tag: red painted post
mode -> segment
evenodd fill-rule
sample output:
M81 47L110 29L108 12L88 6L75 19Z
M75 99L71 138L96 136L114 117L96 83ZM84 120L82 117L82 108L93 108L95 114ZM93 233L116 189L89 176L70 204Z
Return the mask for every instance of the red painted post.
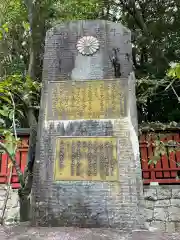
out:
M169 178L169 180L171 176L170 173L169 164L169 160L167 154L164 154L162 157L162 163L163 169L169 169L169 171L163 171L163 175L165 175L162 177L166 178ZM167 137L163 136L160 140L166 143L167 143Z
M148 160L152 160L151 159L153 156L153 147L152 132L151 134L147 134L146 136L146 140L148 143ZM151 182L156 182L155 171L153 171L155 167L153 163L149 165L149 166L151 170L151 172L150 176Z
M150 173L145 171L143 171L144 170L148 170L149 167L148 162L147 146L146 138L146 134L145 133L141 133L143 134L140 137L140 143L139 141L140 149L141 163L142 169L142 174L143 179L150 179Z

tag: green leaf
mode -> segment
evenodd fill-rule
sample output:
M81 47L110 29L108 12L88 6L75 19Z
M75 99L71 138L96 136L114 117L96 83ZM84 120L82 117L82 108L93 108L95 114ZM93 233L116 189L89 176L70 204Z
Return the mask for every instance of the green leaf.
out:
M7 24L3 24L2 27L5 32L8 33L9 29L8 30L8 25Z
M0 154L5 154L6 152L4 150L0 149Z
M9 111L9 108L5 105L2 106L2 107L4 111Z
M27 22L23 22L23 26L26 31L29 31L30 29L30 24Z
M5 144L4 142L5 146L9 152L11 156L12 154L12 157L15 153L15 149L16 143L15 136L14 138L13 133L7 130L5 132L4 130Z
M168 70L167 75L169 77L176 78L180 78L180 64L178 63L176 63Z
M152 159L148 161L148 165L151 165L153 163Z
M156 155L158 156L154 156L149 160L148 165L153 164L157 164L157 163L160 159L160 155Z
M25 100L29 99L29 93L24 95L23 96L23 100Z
M5 126L5 122L4 119L0 118L0 126L3 125L1 126Z
M8 112L3 110L0 110L0 115L5 116L3 117L8 117Z
M4 96L0 96L0 100L1 99L9 103L10 105L11 103L11 101L8 97Z
M160 140L156 140L154 141L155 145L155 146L159 146L161 142Z
M180 167L180 163L178 162L176 162L176 164L179 168Z
M9 114L9 119L12 120L13 119L14 111L15 110L11 110Z
M179 64L176 68L176 75L179 79L180 77L180 66Z
M156 165L158 160L155 160L152 162Z

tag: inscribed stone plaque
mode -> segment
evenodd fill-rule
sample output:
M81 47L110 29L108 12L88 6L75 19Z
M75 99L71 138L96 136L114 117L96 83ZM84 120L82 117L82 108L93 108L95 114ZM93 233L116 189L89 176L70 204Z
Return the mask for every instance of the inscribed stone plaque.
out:
M41 105L40 110L38 136L36 148L36 157L34 166L33 175L31 223L36 226L71 226L91 228L97 227L118 228L131 231L144 225L145 220L141 221L141 199L143 199L142 182L141 177L137 170L140 169L138 138L134 126L137 126L135 87L135 78L131 77L132 67L132 48L130 31L119 23L100 20L90 21L84 20L80 21L69 21L56 26L46 34L44 57ZM78 51L77 44L85 36L91 36L97 39L99 43L99 47L95 53L87 56Z
M65 120L88 119L113 119L118 118L125 115L125 91L123 91L119 80L91 80L89 81L73 81L61 82L63 81L55 82L51 82L48 84L49 90L49 98L47 110L47 120Z
M101 181L117 181L118 179L117 159L116 138L112 137L104 137L106 138L98 137L86 137L82 138L76 137L72 138L66 137L61 137L56 139L56 152L55 159L54 176L54 180L66 180Z

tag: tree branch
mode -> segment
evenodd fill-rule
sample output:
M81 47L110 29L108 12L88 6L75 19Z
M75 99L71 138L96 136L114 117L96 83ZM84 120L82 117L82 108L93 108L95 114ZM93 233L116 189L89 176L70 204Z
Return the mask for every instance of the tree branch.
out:
M16 126L15 119L15 103L11 93L9 93L12 103L13 107L13 125L12 123L15 137L16 141L18 139L17 136ZM17 146L17 144L14 151L15 152L16 152Z

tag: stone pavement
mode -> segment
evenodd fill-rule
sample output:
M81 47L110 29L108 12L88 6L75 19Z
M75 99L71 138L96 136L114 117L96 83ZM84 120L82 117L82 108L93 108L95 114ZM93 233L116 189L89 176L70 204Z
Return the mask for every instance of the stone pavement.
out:
M170 234L159 232L137 231L130 233L124 233L116 229L102 229L98 228L94 229L76 228L62 228L64 227L58 228L45 228L47 227L41 228L36 228L20 225L22 226L6 227L1 227L0 232L0 240L7 240L5 239L12 240L180 240L180 233L176 233Z

